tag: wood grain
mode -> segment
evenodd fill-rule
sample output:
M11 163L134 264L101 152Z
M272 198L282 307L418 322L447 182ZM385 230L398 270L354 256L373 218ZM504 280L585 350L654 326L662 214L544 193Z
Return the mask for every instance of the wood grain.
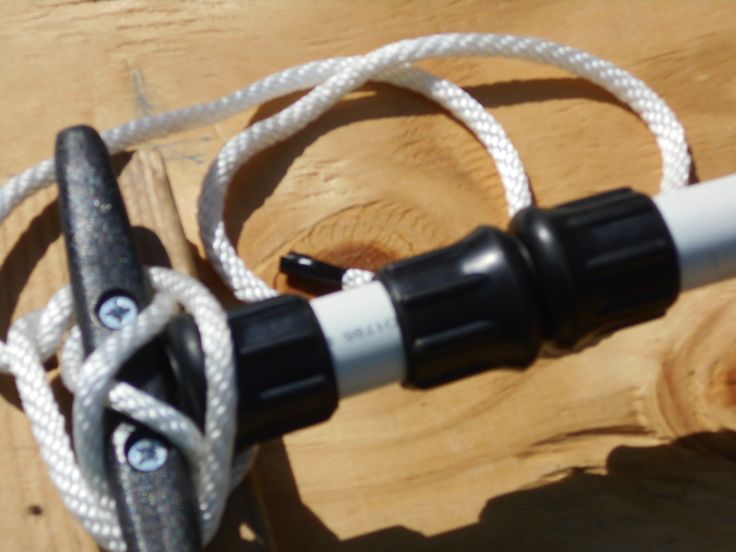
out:
M423 394L391 387L346 400L332 421L265 446L256 470L280 550L729 550L736 542L732 511L736 477L736 282L725 283L685 294L664 319L617 333L592 347L560 359L544 358L523 374L500 369ZM684 123L695 162L694 181L736 172L736 4L728 0L484 2L480 0L342 2L322 0L305 5L289 1L87 2L9 2L0 5L0 175L8 176L48 155L57 129L82 121L106 128L138 115L178 107L222 95L280 68L323 57L360 53L395 39L441 31L499 32L542 36L591 51L633 72L664 97ZM279 254L294 248L332 261L370 268L453 241L480 223L506 224L499 179L485 153L464 128L420 97L388 87L369 86L352 95L298 135L256 157L239 172L228 200L226 222L242 256L267 280L289 290L276 268ZM660 173L656 144L638 118L598 88L558 70L523 62L464 58L429 62L422 65L463 85L497 116L520 151L540 203L548 205L625 184L655 194ZM2 227L0 324L41 305L62 282L51 192L38 194ZM196 196L209 160L228 136L286 104L277 101L219 124L160 141L186 239L201 251L195 221ZM9 549L76 550L75 532L56 509L31 532L18 522L29 503L13 486L2 489L13 524L0 532L19 536ZM22 415L3 392L10 448L9 473L37 461ZM43 488L36 480L24 483L34 493ZM210 272L203 279L217 285Z

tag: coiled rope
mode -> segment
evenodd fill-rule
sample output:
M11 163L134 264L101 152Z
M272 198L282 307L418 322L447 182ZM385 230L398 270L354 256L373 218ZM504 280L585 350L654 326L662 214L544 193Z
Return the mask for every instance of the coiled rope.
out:
M70 510L103 548L111 550L126 550L115 506L105 477L102 441L103 408L112 408L152 428L180 448L190 461L199 502L201 531L207 543L217 530L228 492L240 479L253 451L233 461L235 394L232 344L225 313L208 291L193 279L163 268L150 268L149 275L157 293L152 303L130 324L112 335L85 360L78 330L72 327L72 299L68 287L58 292L44 310L28 314L12 324L6 345L0 341L0 369L13 375L25 411L53 481ZM293 135L325 112L346 94L372 80L402 87L432 99L469 128L490 154L500 175L511 214L531 203L531 193L521 159L502 127L472 96L451 82L411 66L413 62L438 57L466 55L510 57L554 65L596 83L639 114L657 140L662 159L661 189L667 193L687 185L691 162L682 126L665 102L644 83L617 66L578 49L537 38L507 35L454 33L402 40L363 55L315 61L278 72L217 100L128 122L101 134L111 154L169 134L208 125L275 98L311 88L310 92L270 118L257 122L228 141L211 164L204 180L198 204L200 232L208 259L239 299L253 303L278 293L247 268L226 235L223 219L224 199L233 174L253 155ZM203 342L207 380L206 423L202 433L185 414L114 378L118 369L141 346L158 334L181 307L193 315ZM55 167L51 158L13 177L0 190L0 223L26 198L54 181ZM73 394L73 446L43 369L43 362L53 355L70 326L72 330L62 352L62 378ZM372 278L370 271L347 270L343 287L359 286Z

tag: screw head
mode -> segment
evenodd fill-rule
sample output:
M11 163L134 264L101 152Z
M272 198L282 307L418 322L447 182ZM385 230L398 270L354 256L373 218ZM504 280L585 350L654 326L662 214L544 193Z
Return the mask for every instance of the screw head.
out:
M151 438L141 438L135 442L129 447L127 455L128 462L134 469L144 472L151 472L156 470L163 466L168 457L168 449L166 445L157 439Z
M138 308L133 299L125 295L120 294L111 296L103 301L99 306L97 312L98 317L101 323L108 328L113 330L117 330L130 323L138 315Z

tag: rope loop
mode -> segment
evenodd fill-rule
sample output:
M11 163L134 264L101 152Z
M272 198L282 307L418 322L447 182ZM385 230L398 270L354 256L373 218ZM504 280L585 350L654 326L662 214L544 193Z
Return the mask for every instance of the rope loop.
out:
M240 300L248 302L258 301L277 293L247 267L226 235L223 217L225 196L236 171L257 153L291 136L322 115L345 95L371 80L393 84L423 95L447 110L469 129L486 148L498 169L511 215L529 205L533 199L529 184L517 151L500 125L472 96L451 82L412 67L408 63L439 57L463 55L508 57L553 65L596 83L639 114L656 138L662 157L661 189L666 193L687 185L691 162L682 126L666 103L642 81L611 63L578 49L537 38L507 35L450 33L404 40L377 49L364 55L339 62L327 60L322 72L323 82L282 111L252 125L229 140L211 164L204 180L198 205L200 236L210 262ZM301 75L305 82L314 82L311 73L321 68L310 63L308 73Z

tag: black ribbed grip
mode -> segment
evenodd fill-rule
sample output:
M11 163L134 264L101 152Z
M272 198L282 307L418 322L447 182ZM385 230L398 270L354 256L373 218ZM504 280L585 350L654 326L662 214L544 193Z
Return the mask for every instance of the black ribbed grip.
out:
M245 307L231 314L229 320L235 346L238 393L238 447L280 436L286 433L327 420L337 408L338 392L332 362L325 337L307 300L297 296L282 296Z
M541 324L536 308L535 287L530 270L513 238L499 230L482 226L457 244L388 266L378 273L377 277L387 289L393 302L404 341L407 365L406 384L422 388L429 387L496 366L522 367L531 363L537 354L541 339Z
M545 321L545 336L560 348L568 348L611 330L660 316L675 300L679 292L679 268L675 246L663 219L650 197L628 189L620 189L549 209L528 208L519 212L512 220L510 230L524 245L534 268Z

